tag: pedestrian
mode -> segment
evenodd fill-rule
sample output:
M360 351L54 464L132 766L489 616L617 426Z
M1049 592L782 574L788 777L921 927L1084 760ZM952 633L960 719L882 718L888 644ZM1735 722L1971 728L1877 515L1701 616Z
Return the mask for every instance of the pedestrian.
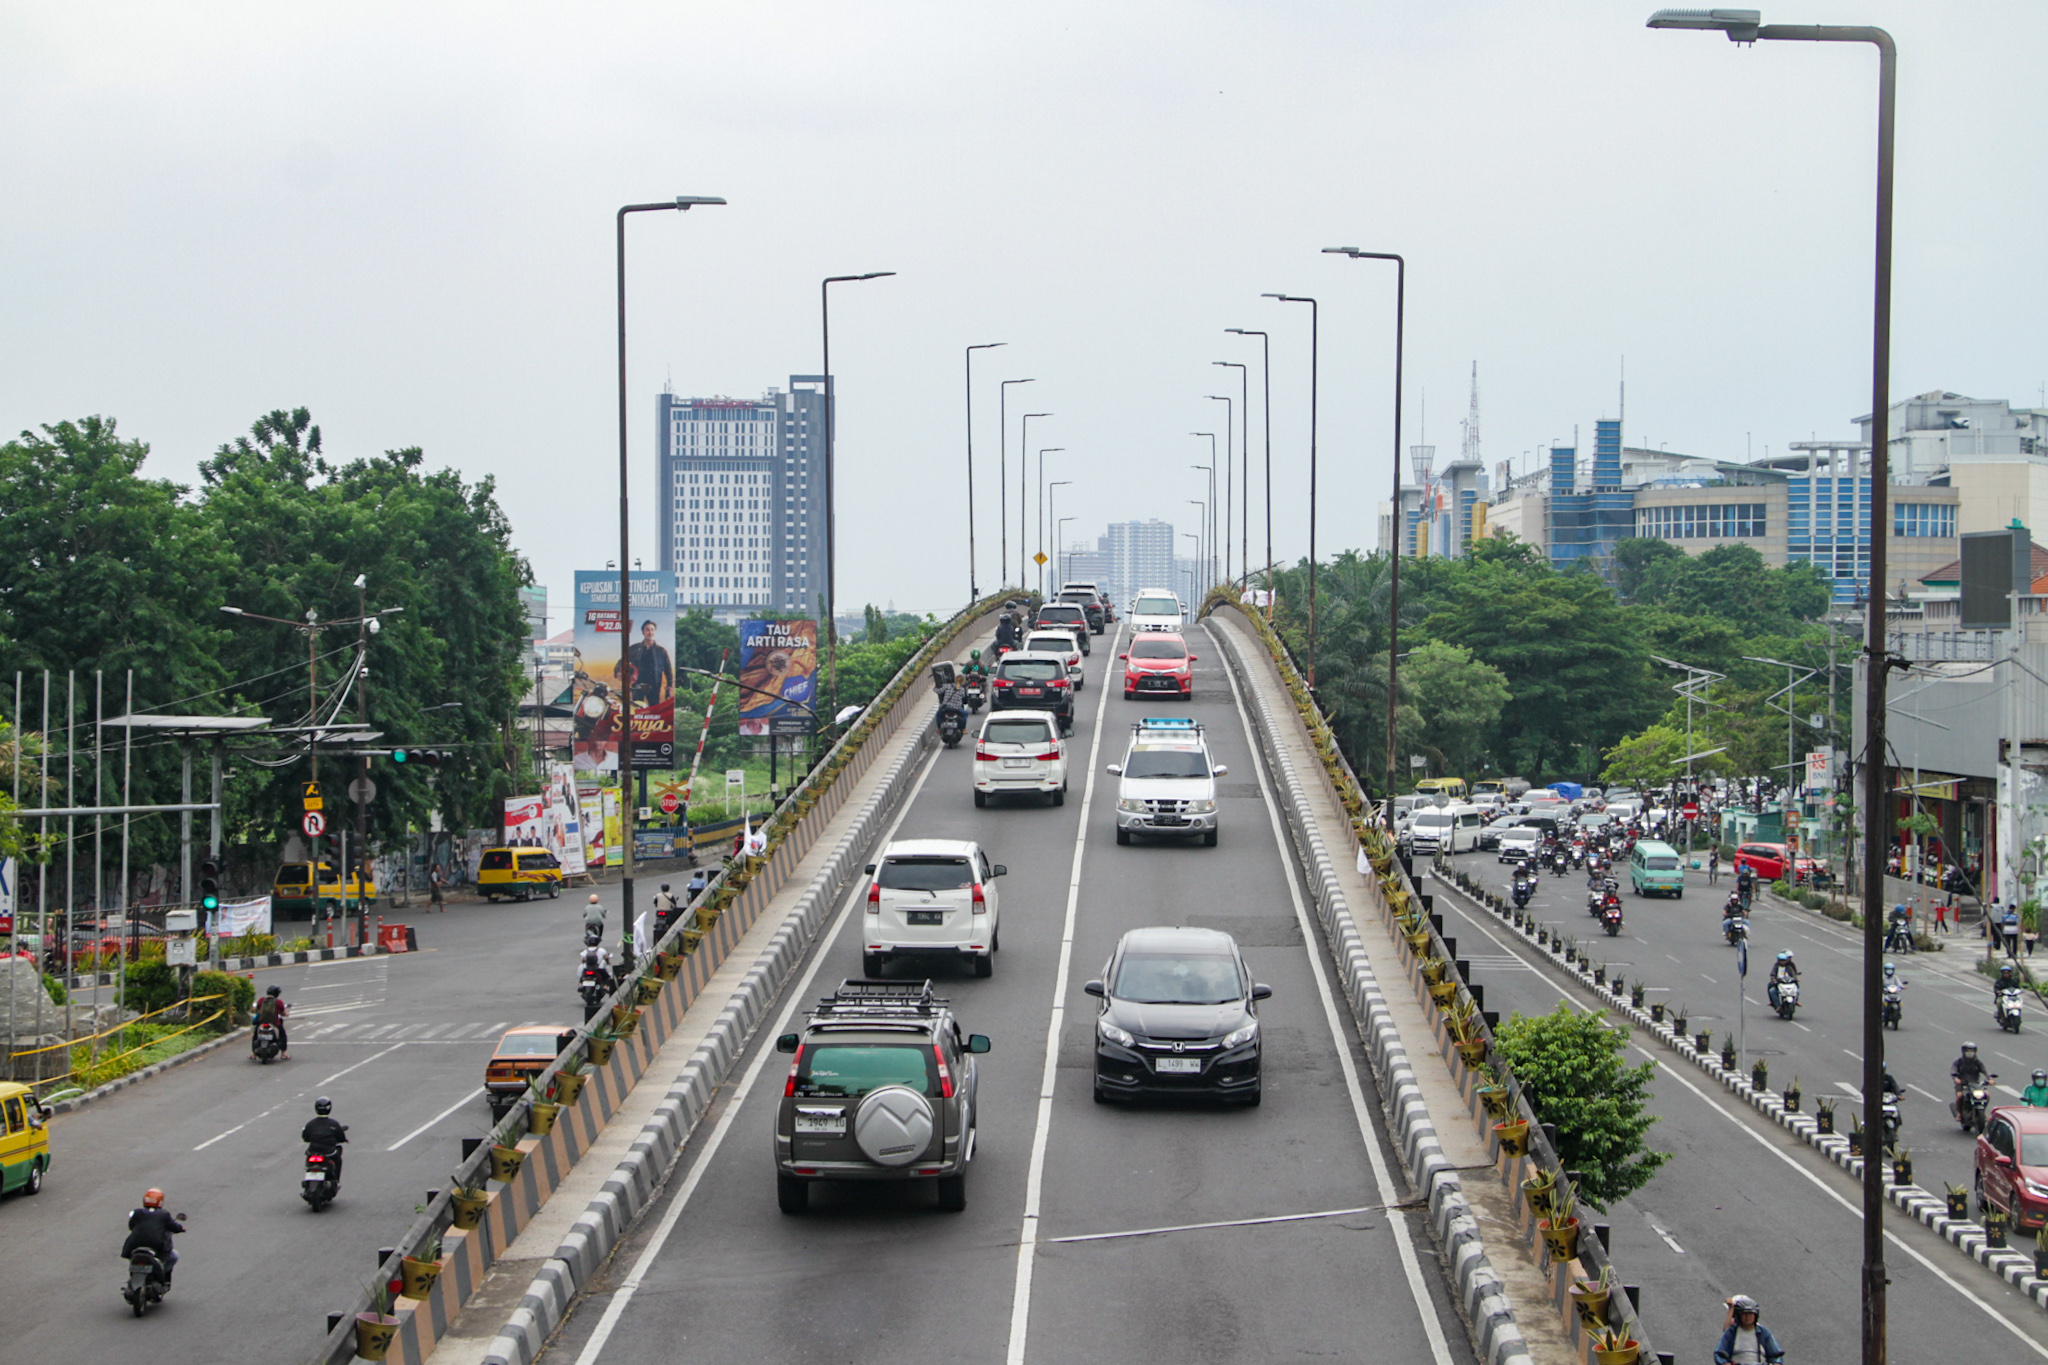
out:
M2010 958L2016 959L2018 955L2021 930L2021 922L2019 913L2016 907L2006 906L2000 916L2000 928L2006 951Z
M1717 883L1719 867L1719 847L1716 845L1710 849L1707 862L1707 868L1710 886Z
M430 909L445 913L445 879L442 867L437 860L431 867L429 875Z
M1953 906L1953 897L1936 902L1935 932L1946 934L1950 932L1948 918Z

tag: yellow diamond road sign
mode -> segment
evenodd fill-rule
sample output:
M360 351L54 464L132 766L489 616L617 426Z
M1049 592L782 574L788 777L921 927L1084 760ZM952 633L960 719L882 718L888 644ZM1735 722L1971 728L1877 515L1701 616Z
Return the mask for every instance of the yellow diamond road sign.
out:
M1033 561L1042 568L1048 561L1048 557L1042 552L1034 553Z

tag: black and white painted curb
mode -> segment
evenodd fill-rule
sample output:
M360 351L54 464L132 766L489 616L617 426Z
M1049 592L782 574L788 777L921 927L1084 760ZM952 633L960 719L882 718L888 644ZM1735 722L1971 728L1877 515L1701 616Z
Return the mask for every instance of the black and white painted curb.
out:
M203 971L238 972L270 967L316 962L323 962L387 954L387 950L376 944L314 949L235 958L200 965L198 969ZM67 989L74 991L110 988L118 985L118 975L113 973L100 973L67 978Z
M59 1114L72 1112L118 1091L214 1051L248 1035L248 1028L240 1028L181 1053L145 1067L86 1092L51 1102L50 1109Z
M842 894L869 861L870 848L912 786L911 773L930 748L935 733L912 716L904 722L917 730L817 875L752 966L603 1187L540 1270L485 1354L485 1365L530 1365L562 1322L581 1287L589 1283L662 1188L682 1148L759 1023L768 1015L784 985L796 974L809 946L828 922Z
M1821 1131L1813 1116L1788 1109L1778 1092L1757 1089L1748 1077L1722 1066L1716 1055L1699 1050L1668 1023L1655 1020L1647 1009L1631 1004L1629 995L1606 984L1595 984L1591 969L1567 961L1558 947L1538 943L1531 928L1517 928L1509 918L1497 915L1501 927L1520 935L1535 951L1545 954L1559 971L1574 978L1612 1009L1644 1029L1729 1091L1824 1155L1861 1182L1865 1159L1851 1155L1847 1137ZM1914 1184L1886 1183L1887 1200L2029 1297L2040 1308L2048 1312L2048 1279L2036 1274L2033 1255L2006 1247L1992 1247L1981 1224L1949 1216L1946 1200ZM1471 896L1447 878L1432 871L1438 886L1476 905Z
M1481 1360L1490 1365L1529 1365L1530 1355L1504 1287L1485 1252L1478 1222L1463 1192L1455 1166L1443 1152L1410 1061L1379 986L1338 878L1332 855L1312 818L1301 779L1273 736L1280 730L1270 700L1239 653L1240 643L1232 630L1214 630L1242 683L1266 761L1276 777L1285 816L1307 868L1310 893L1375 1072L1387 1118L1414 1188L1426 1196L1432 1229L1452 1275L1457 1297Z

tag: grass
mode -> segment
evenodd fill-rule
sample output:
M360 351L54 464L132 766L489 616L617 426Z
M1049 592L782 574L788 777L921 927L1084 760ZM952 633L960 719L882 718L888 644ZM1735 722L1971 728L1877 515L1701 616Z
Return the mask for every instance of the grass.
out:
M101 1039L101 1059L94 1063L90 1045L71 1049L72 1080L83 1089L90 1090L154 1064L189 1051L218 1035L204 1030L177 1031L185 1026L179 1024L136 1023Z

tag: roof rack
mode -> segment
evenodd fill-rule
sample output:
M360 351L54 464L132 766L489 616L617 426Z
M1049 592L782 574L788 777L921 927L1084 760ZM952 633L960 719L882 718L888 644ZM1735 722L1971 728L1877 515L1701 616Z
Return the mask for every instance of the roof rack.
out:
M890 981L850 977L843 981L832 995L821 997L813 1018L899 1017L908 1014L928 1016L949 1005L949 999L935 995L931 981Z

